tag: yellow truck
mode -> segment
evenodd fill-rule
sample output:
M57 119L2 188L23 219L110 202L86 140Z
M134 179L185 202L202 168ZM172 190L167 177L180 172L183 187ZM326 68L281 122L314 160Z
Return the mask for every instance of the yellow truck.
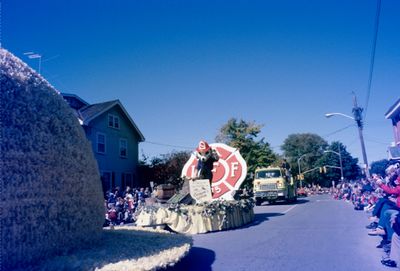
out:
M267 201L270 203L274 203L275 201L282 200L289 202L295 202L297 199L297 195L295 182L290 173L287 169L279 167L268 167L266 168L260 168L255 171L255 177L253 183L254 200L255 200L257 206L261 205L263 201Z

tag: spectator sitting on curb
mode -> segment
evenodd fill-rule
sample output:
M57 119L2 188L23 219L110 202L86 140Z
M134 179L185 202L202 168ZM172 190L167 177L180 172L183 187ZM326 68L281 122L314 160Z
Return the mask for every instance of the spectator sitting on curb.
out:
M391 218L391 225L394 231L391 241L391 247L389 255L385 258L381 260L381 263L386 266L392 267L396 267L398 262L399 264L400 262L400 215L396 215Z
M144 192L144 188L140 188L140 189L137 195L138 195L138 205L140 206L144 206L145 202L145 200L146 196Z
M115 207L115 205L117 201L117 197L116 199L115 194L110 191L108 191L107 194L107 203L109 210L113 204Z
M394 231L391 225L390 221L391 217L395 216L399 213L400 209L400 177L396 174L391 178L395 186L396 187L392 188L387 185L385 185L381 179L377 180L376 183L386 193L396 197L390 197L387 199L382 200L380 206L377 204L376 208L380 207L379 216L379 220L378 227L374 230L369 232L368 235L380 235L384 238L378 246L378 248L383 247L385 251L389 251L390 247L389 245L391 241Z

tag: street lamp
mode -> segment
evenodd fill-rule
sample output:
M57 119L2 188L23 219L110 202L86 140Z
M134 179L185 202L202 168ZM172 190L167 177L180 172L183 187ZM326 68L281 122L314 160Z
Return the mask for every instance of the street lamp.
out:
M340 144L338 144L339 148L339 152L338 152L331 150L325 150L324 153L332 152L333 153L337 154L339 157L340 166L341 174L341 180L343 181L344 179L343 172L342 159L340 149Z
M354 117L341 113L326 113L324 116L328 118L337 115L352 119L353 120L357 123L358 130L359 132L359 136L363 158L363 159L365 166L365 170L366 176L369 180L370 176L367 157L366 153L364 140L362 131L363 127L362 118L362 113L363 109L359 107L358 108L356 96L354 94L353 99L353 104L354 106L352 110Z
M307 155L308 154L304 154L300 156L297 160L298 165L299 175L301 175L301 172L300 161L303 157ZM302 189L302 181L300 178L300 186Z
M25 55L30 59L38 59L39 61L38 73L40 74L41 73L41 69L42 55L39 54L34 52L25 52L24 55Z
M325 117L329 118L333 116L337 115L349 118L353 120L355 120L354 118L348 115L341 113L327 113L326 112Z

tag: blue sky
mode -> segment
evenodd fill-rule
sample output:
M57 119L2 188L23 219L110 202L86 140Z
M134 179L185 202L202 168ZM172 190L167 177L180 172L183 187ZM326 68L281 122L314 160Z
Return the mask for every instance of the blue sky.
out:
M152 144L157 143L194 149L201 138L213 143L220 127L232 117L265 125L260 136L265 138L277 152L288 134L309 132L318 134L330 142L338 140L344 143L351 154L362 161L356 126L338 132L334 132L351 124L352 120L342 117L324 118L326 112L339 112L352 115L352 90L357 94L360 106L365 107L367 99L367 89L376 7L376 0L276 1L259 1L121 0L117 1L35 0L2 0L2 46L10 51L34 68L38 68L38 60L26 58L22 53L32 51L43 54L42 73L60 92L75 93L91 104L119 98L148 141L140 144L140 148L146 155L153 156L184 148ZM385 150L393 139L392 123L384 118L384 114L399 97L400 71L400 0L382 0L381 13L373 78L364 132L367 153L370 162L388 157Z

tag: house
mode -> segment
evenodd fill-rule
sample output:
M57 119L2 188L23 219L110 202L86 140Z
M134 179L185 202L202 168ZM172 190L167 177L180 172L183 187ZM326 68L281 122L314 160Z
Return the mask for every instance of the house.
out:
M97 161L101 177L104 192L118 186L123 189L127 186L134 187L138 187L138 175L137 166L139 161L138 154L138 145L145 140L143 135L122 104L119 100L110 101L94 104L90 104L73 94L61 94L75 112L76 115L86 134L87 139L91 142L94 155Z
M386 120L387 119L391 119L393 127L394 137L394 144L388 148L389 158L390 159L400 160L400 99L398 99L395 104L392 105L389 109L385 115Z

